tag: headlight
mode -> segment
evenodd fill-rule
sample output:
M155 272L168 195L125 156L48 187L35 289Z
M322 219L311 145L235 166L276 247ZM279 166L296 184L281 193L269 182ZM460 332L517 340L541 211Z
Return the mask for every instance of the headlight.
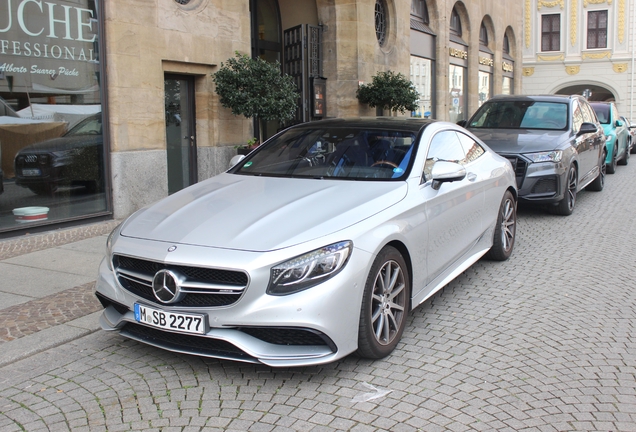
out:
M353 245L351 241L344 241L323 247L280 264L272 268L267 293L273 295L285 295L294 293L309 288L325 281L337 274L346 264L351 254Z
M528 158L534 163L545 162L552 162L556 163L561 161L562 157L562 150L557 150L553 151L523 154Z
M112 264L112 249L114 241L119 234L121 230L123 223L118 224L111 232L108 237L106 243L106 248L107 264L109 269L113 271Z

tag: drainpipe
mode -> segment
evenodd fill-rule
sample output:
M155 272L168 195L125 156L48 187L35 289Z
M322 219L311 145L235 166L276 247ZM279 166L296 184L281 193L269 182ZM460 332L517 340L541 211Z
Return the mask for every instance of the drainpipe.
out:
M635 61L634 57L636 53L636 42L635 37L636 31L633 27L636 23L636 6L634 2L630 2L632 9L632 22L630 27L632 32L632 44L631 67L631 81L630 104L630 120L633 119L634 103L634 79L635 73L634 69Z

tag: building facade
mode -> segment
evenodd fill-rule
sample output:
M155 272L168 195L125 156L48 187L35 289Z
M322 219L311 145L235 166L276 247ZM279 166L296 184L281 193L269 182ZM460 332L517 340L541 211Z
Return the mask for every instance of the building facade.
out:
M524 0L523 53L523 94L577 94L586 95L590 101L615 101L621 114L631 118L635 115L636 103L634 99L634 64L636 9L634 2L625 0Z
M321 118L375 115L375 110L359 103L355 96L360 83L368 83L377 72L392 70L411 78L420 93L419 109L410 115L456 121L467 118L486 98L498 93L519 93L521 89L522 3L516 1L504 7L490 0L459 1L425 0L157 0L150 2L113 0L0 0L0 145L2 168L0 203L0 236L105 218L121 218L172 193L226 170L237 148L255 135L253 122L221 107L211 76L238 51L281 63L281 67L296 79L301 96L295 121L313 121ZM281 125L266 124L266 135L272 135Z

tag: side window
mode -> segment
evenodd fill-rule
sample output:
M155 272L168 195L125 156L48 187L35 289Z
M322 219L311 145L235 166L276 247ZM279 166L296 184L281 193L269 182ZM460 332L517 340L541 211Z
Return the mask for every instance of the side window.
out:
M454 131L449 130L445 131L442 131L436 134L431 141L424 168L424 175L425 181L431 180L431 173L433 166L436 161L448 161L458 163L462 163L466 156L464 150L456 132Z
M579 131L582 124L584 120L583 119L583 113L580 105L578 101L574 101L573 104L573 117L572 121L573 123L572 125L574 133L576 133Z
M460 162L463 166L475 160L484 154L485 152L484 148L478 143L474 140L468 136L462 133L457 133L459 140L465 154L465 158Z

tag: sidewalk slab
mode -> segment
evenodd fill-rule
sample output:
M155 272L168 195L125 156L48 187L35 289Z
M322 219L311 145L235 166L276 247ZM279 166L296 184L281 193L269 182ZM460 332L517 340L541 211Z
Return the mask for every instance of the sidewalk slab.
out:
M0 310L10 306L9 300L5 304L5 294L10 299L15 299L16 295L24 298L24 301L29 301L34 299L44 297L77 286L96 280L97 274L97 266L94 267L94 271L90 272L84 271L87 275L72 274L64 272L26 266L20 264L8 263L7 261L0 262L0 273L2 276L0 280Z
M30 335L2 344L2 353L0 356L0 367L4 366L38 353L71 341L101 329L98 322L99 316L102 312L98 311L70 322L46 329Z

